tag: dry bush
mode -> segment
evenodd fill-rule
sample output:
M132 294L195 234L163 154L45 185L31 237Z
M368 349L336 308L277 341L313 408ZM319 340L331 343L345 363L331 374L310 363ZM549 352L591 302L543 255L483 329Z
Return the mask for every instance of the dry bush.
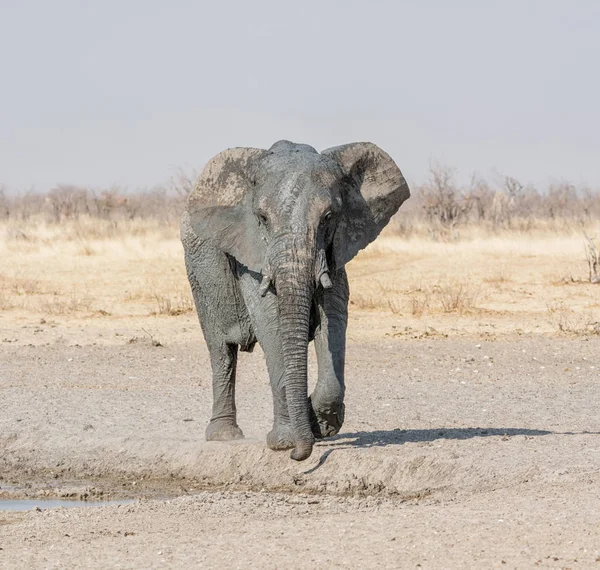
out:
M408 293L408 298L410 309L410 314L416 317L421 317L430 310L431 298L431 292L420 287L418 289L412 290Z
M365 310L374 310L383 308L387 306L387 301L377 297L369 295L355 294L350 296L350 304L358 309Z
M0 220L8 219L10 211L9 205L10 205L9 199L7 198L5 185L0 184Z
M164 315L177 316L183 314L192 312L194 309L194 304L190 293L186 291L182 291L177 295L155 292L153 296L155 300L157 309L153 314L160 315Z
M89 295L83 295L77 291L70 291L66 296L57 292L52 295L43 297L39 304L39 310L42 314L51 315L66 315L81 312L90 312L92 302Z
M463 314L477 310L476 303L480 293L479 288L474 288L467 284L462 282L453 281L445 284L435 286L434 291L445 313L455 312Z
M551 323L559 332L579 336L600 335L600 319L596 318L591 312L578 313L569 307L562 301L547 303L547 308Z
M435 163L431 168L429 178L424 184L412 186L412 196L392 220L387 233L407 237L424 236L436 241L454 241L502 232L572 234L593 227L600 218L600 192L588 187L578 188L567 181L553 184L546 189L541 190L531 185L525 185L512 176L505 176L494 189L481 176L473 175L468 185L461 185L456 182L455 171L450 167Z
M430 166L430 178L420 189L422 197L422 207L427 219L432 226L433 238L436 232L448 233L453 237L452 233L456 225L467 218L473 203L468 196L457 187L454 180L454 171L449 167L438 164Z
M586 259L589 269L589 281L595 284L600 283L600 253L594 239L585 234L586 244Z
M426 314L447 313L456 313L460 315L469 314L478 311L477 302L480 296L480 288L461 281L450 279L431 285L420 284L411 288L407 291L392 284L387 284L378 283L378 291L374 293L368 292L352 293L351 298L351 303L355 308L365 310L389 310L394 314L402 314L406 312L418 318Z
M408 301L411 315L419 317L425 314L433 314L437 312L450 313L457 313L461 315L472 313L478 311L477 302L480 295L480 289L465 282L451 279L432 285L426 286L420 285L408 292Z
M17 273L11 277L0 273L0 309L7 310L17 308L22 308L27 304L27 300L33 296L43 294L44 290L40 281L32 278L20 277Z
M66 221L75 221L83 219L98 219L116 223L124 221L139 220L154 220L165 225L177 225L187 197L193 186L196 174L187 175L183 170L179 170L166 185L132 191L116 187L97 189L66 184L58 185L47 192L42 193L31 190L24 193L10 193L5 186L0 185L0 220L11 220L23 222L32 218L51 224L62 224Z
M13 297L2 287L0 287L0 310L7 311L14 308L14 304Z
M541 190L507 175L493 187L482 176L473 175L467 185L458 184L454 168L438 163L433 163L427 180L422 184L412 185L412 196L393 219L385 233L407 237L427 237L435 241L454 241L507 231L523 233L578 233L592 228L600 217L599 191L588 187L578 188L566 181L553 184ZM197 178L197 172L187 173L180 168L165 185L144 189L130 190L117 187L99 189L65 184L58 185L46 193L31 191L18 194L0 184L0 219L11 223L13 233L24 231L22 227L28 220L36 225L68 227L80 239L111 238L139 231L144 224L152 224L174 234L178 226L180 215ZM84 243L81 255L93 254L92 249L88 254ZM23 241L29 237L25 230Z

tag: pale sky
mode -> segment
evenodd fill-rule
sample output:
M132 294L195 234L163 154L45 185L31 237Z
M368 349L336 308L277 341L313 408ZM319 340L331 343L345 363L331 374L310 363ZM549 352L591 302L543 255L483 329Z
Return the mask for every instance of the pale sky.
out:
M12 188L46 190L59 182L104 187L116 184L132 189L164 182L179 168L198 169L215 153L232 146L267 147L282 137L322 148L359 140L373 141L392 155L410 182L422 182L433 159L456 167L459 179L467 181L474 170L493 181L507 175L540 185L561 179L600 188L600 0L253 0L249 1L153 0L0 0L0 182Z

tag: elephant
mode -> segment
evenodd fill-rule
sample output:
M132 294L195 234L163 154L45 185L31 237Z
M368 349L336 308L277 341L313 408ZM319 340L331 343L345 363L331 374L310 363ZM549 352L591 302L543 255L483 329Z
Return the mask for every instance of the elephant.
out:
M236 416L235 383L238 350L251 352L258 341L265 356L273 398L274 424L267 436L267 446L274 450L291 449L291 458L300 462L310 456L316 439L338 434L344 420L344 371L349 289L345 266L359 251L375 239L411 193L402 173L390 156L373 143L359 142L330 148L319 153L312 146L280 140L267 149L239 147L223 151L208 162L189 197L181 221L181 236L188 279L212 366L213 414L206 430L206 441L220 441L244 438ZM307 383L308 342L314 341L319 372L316 386L309 398Z

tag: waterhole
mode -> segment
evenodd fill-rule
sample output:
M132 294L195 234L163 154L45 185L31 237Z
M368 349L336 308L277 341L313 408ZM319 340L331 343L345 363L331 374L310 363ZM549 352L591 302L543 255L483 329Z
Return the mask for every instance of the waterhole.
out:
M13 500L0 500L0 511L26 511L39 509L40 510L62 507L70 508L75 507L91 507L106 506L118 504L129 504L134 502L134 500L108 501L92 501L52 499L28 499L20 500L17 499Z

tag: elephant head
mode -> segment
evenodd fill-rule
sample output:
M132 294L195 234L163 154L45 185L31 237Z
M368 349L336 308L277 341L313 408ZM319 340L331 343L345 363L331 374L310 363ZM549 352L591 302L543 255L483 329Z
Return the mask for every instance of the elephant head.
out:
M251 271L261 281L260 291L263 296L270 290L276 293L279 312L279 325L285 368L284 385L295 442L292 458L300 460L310 456L314 439L311 431L307 390L307 351L312 298L317 287L330 288L336 272L374 239L411 193L398 167L386 153L372 143L354 143L328 149L319 153L311 146L279 141L268 150L249 148L234 148L220 153L207 164L190 198L188 209L192 228L201 241L208 241Z

